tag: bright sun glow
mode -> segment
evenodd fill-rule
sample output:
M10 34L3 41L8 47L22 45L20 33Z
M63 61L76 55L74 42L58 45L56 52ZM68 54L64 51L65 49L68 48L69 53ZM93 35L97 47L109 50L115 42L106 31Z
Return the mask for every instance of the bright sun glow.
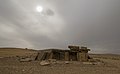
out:
M43 7L41 6L37 6L36 8L37 12L42 12L43 11Z

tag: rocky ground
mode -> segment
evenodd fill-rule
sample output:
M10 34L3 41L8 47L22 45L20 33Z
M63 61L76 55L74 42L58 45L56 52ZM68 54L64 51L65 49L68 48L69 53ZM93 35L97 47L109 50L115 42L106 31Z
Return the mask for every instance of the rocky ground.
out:
M52 63L52 64L46 66L42 66L40 65L40 61L23 62L20 62L17 57L3 57L3 55L0 59L0 74L120 74L120 56L118 55L89 55L93 58L99 60L99 62L92 64L88 62L76 62L74 61L65 63L67 62L63 61L57 61L56 63Z
M19 62L19 61L13 58L1 58L0 61L0 74L120 74L120 60L105 59L101 59L100 57L100 60L104 63L98 64L91 64L83 63L85 64L78 62L73 62L75 61L65 64L64 62L60 63L52 64L46 66L42 66L40 65L40 61L23 62Z

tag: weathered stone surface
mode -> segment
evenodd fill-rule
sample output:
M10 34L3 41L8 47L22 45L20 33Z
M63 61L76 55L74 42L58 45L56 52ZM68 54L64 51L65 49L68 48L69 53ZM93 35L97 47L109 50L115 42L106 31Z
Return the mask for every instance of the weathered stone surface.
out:
M65 64L69 64L70 62L69 61L65 61Z
M91 62L83 62L83 64L89 65L93 65L93 63Z
M65 52L65 60L68 61L69 61L69 52Z
M69 49L73 51L79 51L79 46L68 46Z
M50 65L50 62L45 60L46 61L42 61L41 60L40 65L45 66Z
M79 48L79 46L69 46L67 47L71 49L70 50L56 49L49 49L43 50L39 52L38 53L36 60L41 60L39 61L45 60L54 59L64 61L80 61L84 62L89 60L89 56L88 53L89 49L86 48L88 47L83 47Z

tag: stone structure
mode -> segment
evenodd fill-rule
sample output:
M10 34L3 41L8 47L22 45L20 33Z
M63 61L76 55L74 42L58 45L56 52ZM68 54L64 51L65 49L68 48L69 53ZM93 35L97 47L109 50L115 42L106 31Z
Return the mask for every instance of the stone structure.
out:
M89 57L88 52L89 51L91 50L86 48L88 47L83 47L83 45L80 49L79 46L68 46L69 49L70 47L70 52L75 55L73 55L74 57L74 59L75 57L77 61L88 61ZM70 53L69 55L71 55ZM71 59L72 59L72 58L71 57Z
M91 50L86 48L88 47L71 46L69 46L67 47L71 50L54 49L48 49L39 51L38 56L37 54L36 60L45 60L54 59L64 61L88 61L89 57L88 52L89 51Z

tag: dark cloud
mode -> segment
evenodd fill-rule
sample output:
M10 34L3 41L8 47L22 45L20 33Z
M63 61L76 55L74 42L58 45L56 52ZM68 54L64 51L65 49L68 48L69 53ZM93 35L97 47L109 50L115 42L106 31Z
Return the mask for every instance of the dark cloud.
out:
M46 12L47 15L49 16L53 16L54 14L54 13L51 9L47 9Z
M67 48L67 45L73 44L74 45L84 45L89 47L92 48L92 52L109 53L120 53L120 32L119 34L120 30L119 31L120 25L120 4L119 6L120 1L118 0L36 0L32 1L26 0L8 0L10 1L4 0L0 0L0 46L2 47L6 46L15 47L28 47L37 49L48 48L54 48L52 47L59 48ZM37 12L35 7L39 5L43 7L43 12L41 13Z

